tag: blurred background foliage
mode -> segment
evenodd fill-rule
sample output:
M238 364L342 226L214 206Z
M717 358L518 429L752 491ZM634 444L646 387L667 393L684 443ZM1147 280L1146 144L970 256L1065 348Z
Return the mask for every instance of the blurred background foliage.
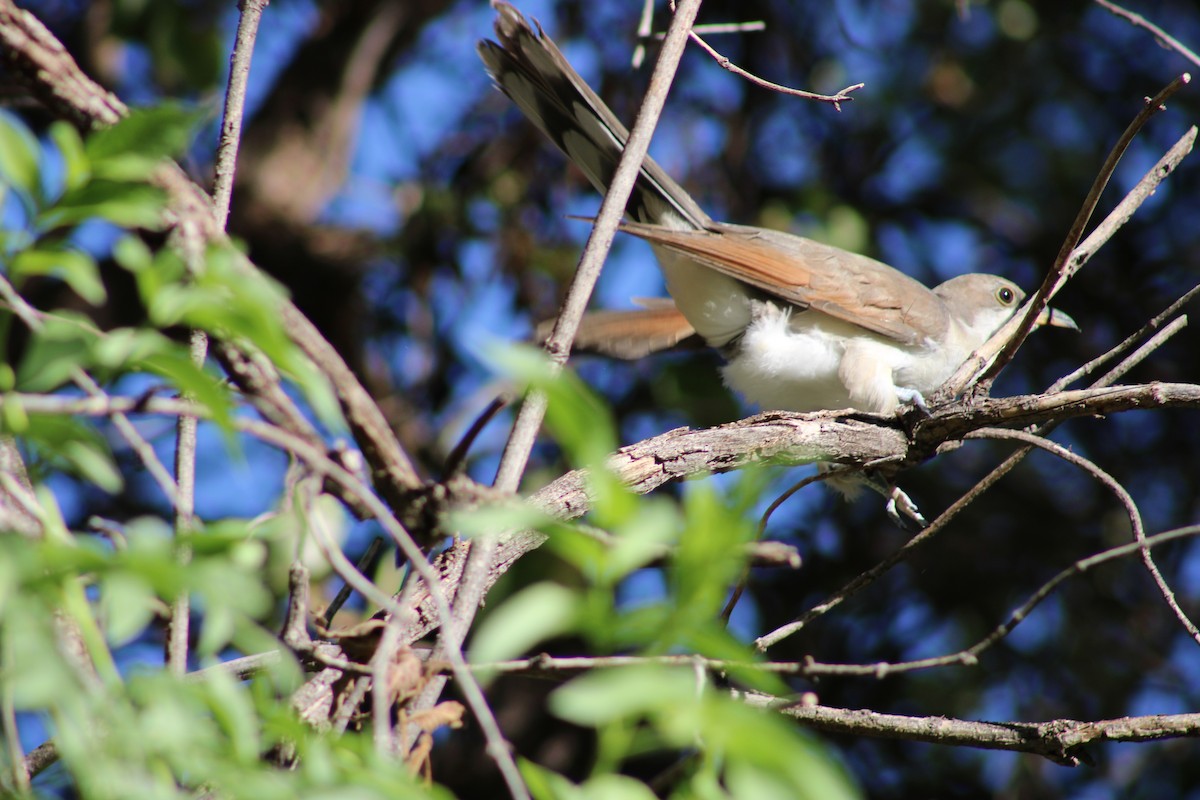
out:
M473 49L490 31L492 12L484 3L429 0L274 0L267 10L252 72L250 112L229 226L256 262L279 280L370 386L408 449L430 476L500 385L486 355L490 343L528 338L534 324L554 313L588 227L566 215L595 213L599 198L490 85ZM823 92L866 83L841 110L761 90L723 71L694 47L686 56L651 152L716 218L789 230L872 255L932 284L969 270L1000 273L1032 289L1050 263L1107 152L1147 97L1194 64L1091 2L844 0L826 3L708 0L700 22L764 20L766 31L709 38L741 67L780 83ZM1130 560L1072 580L978 666L875 680L830 678L813 687L825 704L901 713L1001 720L1083 719L1196 710L1200 652L1167 611L1141 566ZM1129 531L1110 494L1066 465L1037 454L969 509L939 541L834 614L772 649L771 657L871 663L939 654L974 642L1038 585L1075 559L1128 539ZM1200 167L1193 156L1056 300L1084 329L1078 336L1051 331L1034 337L995 388L1000 395L1034 390L1113 345L1195 283L1200 270ZM223 71L236 14L228 3L46 0L24 3L64 41L86 71L133 105L180 99L206 113L204 130L183 164L202 181L210 174ZM1097 747L1094 767L1066 769L1036 758L876 740L832 740L871 797L1200 797L1200 764L1189 741ZM905 541L872 499L848 505L812 488L774 517L766 535L797 545L806 560L801 573L757 572L734 618L734 631L747 638L784 623ZM1100 464L1133 493L1152 532L1197 521L1199 431L1193 413L1164 411L1072 422L1054 437ZM578 373L612 404L623 444L684 424L717 424L748 412L719 385L713 353L683 353L631 364L579 359ZM650 70L630 68L639 5L537 1L518 5L543 25L585 77L622 117L631 121ZM278 496L286 463L277 453L249 445L232 466L218 433L202 441L198 510L203 517L261 514ZM541 686L513 679L492 687L498 713L521 752L568 775L585 771L591 746L578 730L544 713ZM110 494L60 474L51 482L69 526L95 514L119 521L164 511L163 501L129 453L116 453L127 478ZM946 507L1004 454L1005 448L975 442L902 478L928 517ZM1101 202L1103 215L1200 115L1200 94L1182 91L1135 141ZM111 261L115 228L96 222L74 240L98 264L106 299L91 316L104 330L137 323L145 314L131 275ZM662 291L647 248L623 239L615 247L593 304L613 308ZM496 776L468 736L458 736L435 752L435 774L461 796L485 796ZM1200 369L1198 332L1190 327L1131 374L1128 381L1194 381ZM1160 551L1159 562L1186 609L1200 603L1200 546L1186 541ZM1200 9L1193 0L1130 4L1193 49L1200 49ZM490 424L471 452L470 471L491 480L508 419ZM661 571L644 569L619 589L630 607L667 592ZM58 281L33 282L23 289L39 307L85 307ZM537 450L529 484L561 472L560 452L548 445ZM554 568L550 557L538 553L515 568L514 583ZM378 530L354 525L346 546L357 553ZM44 134L50 121L22 108L25 121ZM781 488L798 477L781 471L771 479Z

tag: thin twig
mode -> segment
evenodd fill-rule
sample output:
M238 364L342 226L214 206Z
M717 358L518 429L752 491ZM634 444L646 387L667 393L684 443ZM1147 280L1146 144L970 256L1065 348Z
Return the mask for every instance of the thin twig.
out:
M632 67L636 69L640 68L644 60L646 51L645 42L651 36L654 5L654 0L643 0L642 8L637 29L637 43L631 61Z
M23 752L18 731L12 683L6 682L0 693L0 727L3 731L5 740L11 779L11 787L15 794L23 795L29 791L31 778L27 765L27 758Z
M387 620L378 646L371 659L372 713L373 741L377 755L386 759L394 754L395 739L391 716L393 702L391 674L394 667L394 655L399 643L401 617L393 616Z
M831 733L1038 754L1062 765L1073 766L1091 762L1083 748L1094 742L1120 741L1133 742L1200 736L1200 714L1155 715L1088 722L1064 719L1041 722L1007 722L999 723L954 719L943 717L916 717L881 713L864 710L835 708L753 693L743 695L750 705L775 710L812 729Z
M177 487L168 470L158 457L153 447L137 430L130 419L125 414L114 414L112 420L115 428L144 466L173 507L177 506L178 498ZM106 394L84 370L77 367L71 370L72 381L91 396L106 396Z
M331 729L339 735L345 732L355 714L363 702L370 687L370 678L364 674L351 679L351 686L343 693L340 705L330 720Z
M1095 0L1096 3L1113 14L1125 19L1136 27L1141 27L1151 32L1158 40L1177 52L1195 65L1200 66L1200 57L1194 52L1156 25L1148 21L1145 17L1127 10L1107 0Z
M224 230L228 218L240 141L246 94L255 42L262 15L270 0L240 0L239 5L240 16L231 61L220 137L215 160L213 196L214 219L217 226Z
M470 449L484 428L494 419L497 414L511 403L512 399L507 392L503 392L490 401L486 408L480 413L446 458L442 468L442 476L444 480L457 473L464 467Z
M975 666L980 654L1005 637L1031 613L1034 608L1050 596L1063 582L1102 564L1144 552L1146 549L1183 538L1200 535L1200 526L1190 526L1168 531L1106 550L1075 562L1044 583L1023 603L1011 612L1007 620L988 633L984 638L970 647L952 654L907 662L870 664L824 664L812 661L805 662L797 673L808 677L831 676L858 676L880 678L890 675L953 665Z
M1025 303L1024 310L1011 319L955 371L938 392L941 397L957 397L980 376L979 381L989 381L1016 352L1017 333L1023 328L1027 334L1037 316L1058 291L1131 216L1192 149L1197 132L1194 125L1175 143L1082 243L1074 245L1082 231L1098 193L1095 188L1109 177L1102 172L1098 177L1050 271L1036 294ZM1154 99L1160 101L1191 79L1185 75L1168 86ZM1126 131L1122 142L1143 116L1148 116L1155 107L1147 100L1147 105ZM1108 158L1111 163L1121 147L1120 141ZM1009 351L1004 362L999 361L1002 350Z
M1188 325L1188 319L1185 315L1174 320L1139 347L1096 381L1096 386L1108 386L1116 384L1124 375L1160 347L1168 340Z
M224 230L228 216L250 66L258 27L266 0L243 0L239 5L240 16L227 87L220 140L217 152L212 213L216 230ZM195 478L198 419L191 416L181 416L178 421L175 465L179 499L176 505L176 535L182 537L195 529ZM167 669L181 675L186 673L189 632L190 600L186 592L182 592L172 601L166 646ZM189 346L192 363L202 369L208 354L208 335L199 329L191 331ZM196 242L188 240L181 244L192 275L199 269L202 256ZM191 560L190 547L179 542L176 552L181 565Z
M321 615L321 625L327 628L331 626L333 618L349 598L354 590L349 583L343 583L342 587ZM383 546L383 538L375 537L371 541L363 555L357 563L356 568L361 573L365 573L381 550Z
M1146 100L1143 107L1123 133L1104 162L1063 242L1052 266L1042 284L1029 303L1024 317L1016 331L983 376L985 381L993 377L1007 365L1032 330L1037 317L1048 305L1052 297L1082 263L1077 247L1101 197L1122 156L1136 136L1152 116L1165 109L1166 101L1190 82L1190 75L1185 73L1171 82L1154 97ZM1161 161L1144 180L1151 178L1155 185L1173 169L1173 165L1164 169ZM1139 188L1135 187L1126 198L1137 196ZM1180 160L1191 148L1190 141L1185 151L1179 154ZM1085 248L1084 252L1088 258L1095 248Z
M1171 317L1200 293L1200 283L1181 296L1135 332L1100 356L1090 361L1063 377L1055 381L1047 391L1051 393L1061 391L1077 381L1093 373L1109 361L1125 352L1146 336L1156 331Z
M760 519L757 534L757 539L761 540L764 534L770 518L780 506L802 489L814 483L830 478L835 473L828 471L819 471L815 474L808 476L795 483L775 499L764 512ZM750 564L746 563L719 617L727 625L733 612L744 593L750 576Z
M47 741L30 751L26 756L24 762L24 769L31 779L35 777L58 761L61 756L54 741Z
M761 20L736 23L711 23L694 25L692 31L699 34L715 34L719 35L752 32L761 32L766 30L766 22ZM666 37L664 32L653 33L653 38L660 41Z
M862 88L866 85L862 82L847 87L832 95L825 95L792 88L763 79L737 66L727 57L717 51L693 30L689 32L689 37L714 59L720 67L761 87L784 94L821 102L831 103L837 111L841 111L841 103L854 100L850 93Z
M189 414L178 417L176 432L176 450L175 469L178 488L175 531L177 539L175 556L181 566L185 566L191 561L191 549L184 538L195 529L195 458L197 439L198 418ZM167 626L165 649L166 668L180 677L188 672L188 657L190 626L190 597L186 591L181 591L171 603ZM199 331L192 331L190 349L192 362L202 368L207 348L207 336Z

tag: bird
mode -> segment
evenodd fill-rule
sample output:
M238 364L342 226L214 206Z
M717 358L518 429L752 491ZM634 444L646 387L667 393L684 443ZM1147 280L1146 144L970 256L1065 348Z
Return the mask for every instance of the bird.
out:
M613 356L637 359L696 335L724 356L723 377L729 388L763 409L801 412L850 409L891 416L908 404L928 410L926 398L939 388L973 352L1017 312L1026 295L1014 282L1000 276L976 273L960 275L932 288L877 260L787 232L715 221L649 156L642 165L620 230L650 242L671 297L634 310L595 312L585 318L577 343ZM538 24L536 32L514 6L496 1L496 41L482 39L477 50L495 83L601 192L606 191L629 135L627 129L573 68ZM1048 307L1036 323L1078 329L1071 317Z

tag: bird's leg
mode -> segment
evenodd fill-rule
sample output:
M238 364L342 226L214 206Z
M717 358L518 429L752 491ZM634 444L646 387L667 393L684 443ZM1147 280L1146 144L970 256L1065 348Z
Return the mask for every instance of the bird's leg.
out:
M928 526L928 522L905 492L895 485L891 485L886 491L881 492L887 499L886 508L888 515L896 525L905 530L921 530Z
M927 526L928 522L908 495L896 485L874 474L864 473L854 469L832 464L823 463L818 465L818 471L834 473L827 480L828 485L848 500L854 500L864 486L885 498L887 515L900 528L907 531L920 530Z
M920 411L926 417L932 416L930 408L922 393L915 389L897 386L895 389L896 396L900 402L909 404Z

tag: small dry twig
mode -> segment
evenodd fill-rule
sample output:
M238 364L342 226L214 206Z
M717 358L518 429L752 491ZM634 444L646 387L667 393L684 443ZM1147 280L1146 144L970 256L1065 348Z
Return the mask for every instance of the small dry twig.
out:
M1163 44L1177 52L1195 65L1200 66L1200 56L1141 15L1129 11L1118 5L1107 0L1094 0L1098 5L1117 16L1125 19L1136 27L1140 27L1149 31Z

